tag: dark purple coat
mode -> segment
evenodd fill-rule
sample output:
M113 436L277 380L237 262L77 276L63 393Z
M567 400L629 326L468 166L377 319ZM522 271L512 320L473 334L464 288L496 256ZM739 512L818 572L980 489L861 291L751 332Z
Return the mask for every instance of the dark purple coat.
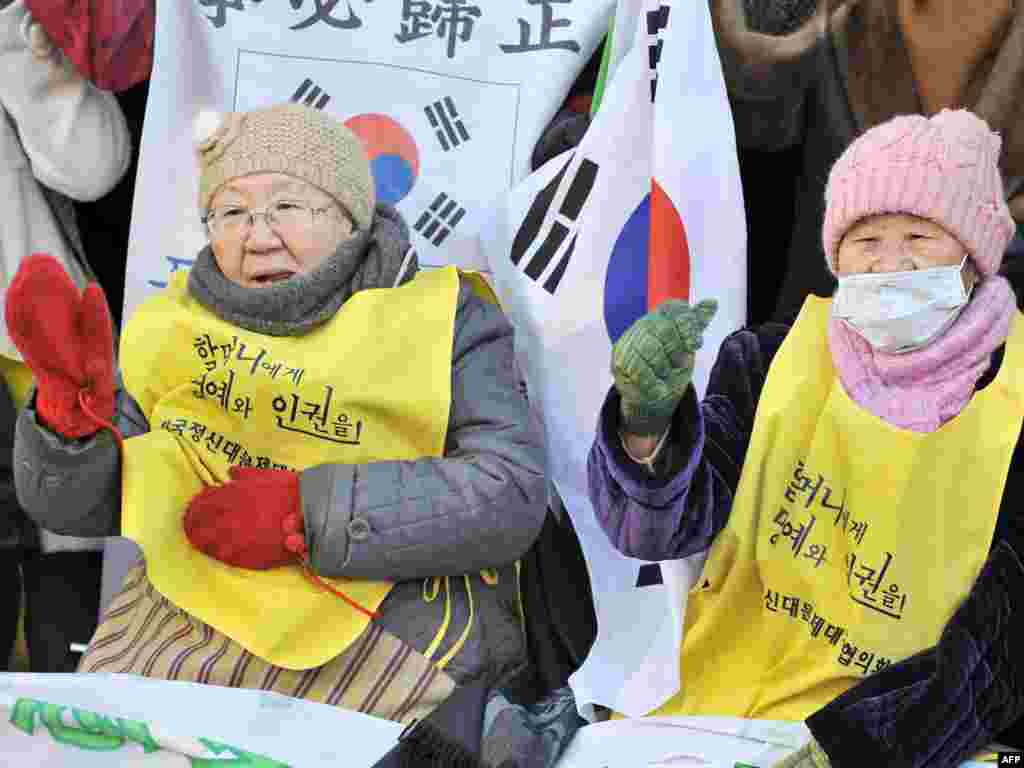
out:
M1024 747L1024 564L1024 451L1019 441L1011 463L989 559L971 592L946 627L938 645L868 677L806 720L808 725L837 768L883 765L893 768L952 768L995 739ZM729 517L752 430L756 408L771 362L789 328L785 325L770 324L737 332L724 341L711 374L706 397L699 403L692 387L678 407L658 473L653 476L626 456L619 440L619 395L613 387L603 406L588 465L591 500L598 520L614 546L624 554L649 561L682 558L708 548ZM979 388L990 382L1003 358L999 349Z

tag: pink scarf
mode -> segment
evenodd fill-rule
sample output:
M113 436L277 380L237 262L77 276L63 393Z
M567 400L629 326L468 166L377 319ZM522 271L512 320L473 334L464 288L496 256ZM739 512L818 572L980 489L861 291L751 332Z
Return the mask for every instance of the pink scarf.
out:
M960 412L973 395L977 381L990 367L992 353L1005 342L1016 307L1015 297L1008 282L1000 276L990 276L976 286L971 300L951 327L925 347L905 354L888 354L874 350L865 340L842 321L832 318L829 325L829 343L833 362L843 387L853 401L893 426L921 433L933 432Z

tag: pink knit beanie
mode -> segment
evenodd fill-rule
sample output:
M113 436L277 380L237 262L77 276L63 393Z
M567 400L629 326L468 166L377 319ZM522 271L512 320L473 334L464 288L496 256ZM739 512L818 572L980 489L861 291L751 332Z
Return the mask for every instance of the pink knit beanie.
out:
M850 145L832 168L826 191L826 211L823 229L823 245L829 267L834 273L836 254L843 235L861 219L878 214L906 213L931 220L959 239L982 274L989 275L998 271L1006 248L1016 227L1007 206L998 161L1002 141L981 118L966 110L944 110L929 119L921 115L899 116L864 133Z

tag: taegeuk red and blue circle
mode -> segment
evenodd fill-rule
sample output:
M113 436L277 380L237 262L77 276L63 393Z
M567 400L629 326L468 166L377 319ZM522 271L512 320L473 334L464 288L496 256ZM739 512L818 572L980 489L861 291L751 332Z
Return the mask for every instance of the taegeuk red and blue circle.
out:
M414 187L420 173L420 159L418 147L411 133L392 117L377 113L366 113L354 116L345 121L345 125L361 139L366 149L375 181L377 198L381 202L396 204L406 197Z
M686 232L682 219L670 198L656 181L652 181L652 190L630 215L615 242L606 273L604 296L604 317L609 337L614 344L633 322L665 300L674 298L688 299L690 286L690 264Z

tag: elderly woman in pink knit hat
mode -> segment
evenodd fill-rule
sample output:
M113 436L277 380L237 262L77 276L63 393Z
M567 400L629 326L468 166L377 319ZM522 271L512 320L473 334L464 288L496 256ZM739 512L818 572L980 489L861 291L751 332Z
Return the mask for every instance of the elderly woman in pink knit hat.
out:
M829 177L823 244L839 286L831 299L809 297L793 327L773 324L738 331L723 342L703 401L691 385L694 357L715 303L667 302L635 323L615 344L612 359L614 383L603 408L589 464L591 497L601 525L620 552L651 561L707 553L703 573L689 597L681 662L683 689L656 714L698 714L806 721L814 738L785 763L803 766L954 766L995 740L1021 747L1024 736L1024 523L1020 491L1024 470L1020 447L1024 407L1024 325L1010 284L996 273L1013 229L998 166L1000 138L971 112L946 110L933 117L901 116L866 132L843 153Z

